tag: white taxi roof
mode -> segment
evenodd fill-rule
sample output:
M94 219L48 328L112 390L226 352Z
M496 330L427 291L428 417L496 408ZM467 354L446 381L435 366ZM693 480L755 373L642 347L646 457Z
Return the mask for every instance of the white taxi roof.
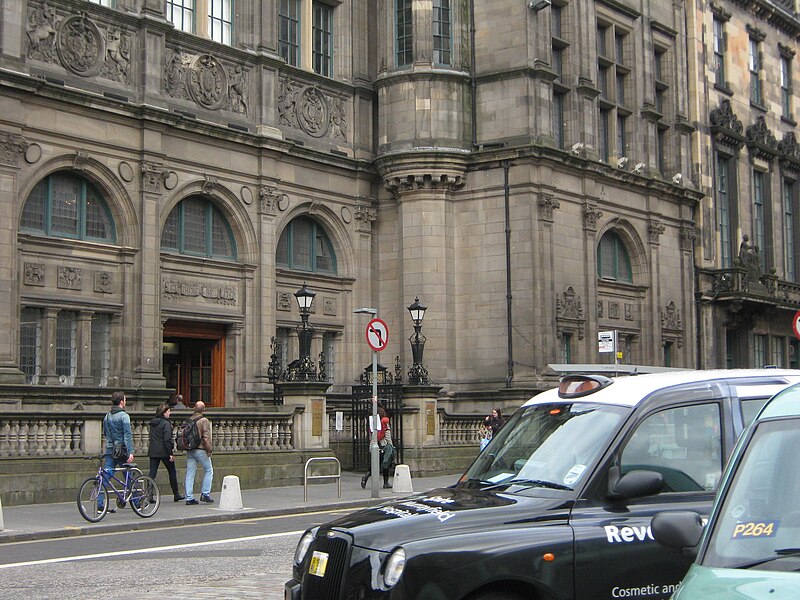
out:
M652 393L661 389L688 383L723 380L736 387L737 393L741 398L761 398L770 397L791 384L800 382L800 370L780 369L764 369L693 370L665 372L613 378L613 382L609 385L589 394L572 399L560 398L557 387L538 394L525 403L524 406L561 402L579 403L586 402L633 407L639 404ZM752 379L760 377L764 381L755 381L741 382L738 386L736 380Z

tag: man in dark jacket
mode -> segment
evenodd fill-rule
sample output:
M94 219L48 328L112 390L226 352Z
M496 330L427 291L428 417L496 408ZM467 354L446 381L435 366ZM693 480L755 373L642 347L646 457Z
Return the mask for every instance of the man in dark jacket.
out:
M149 444L148 455L150 459L150 465L149 476L155 480L159 464L163 463L168 472L169 480L175 503L185 498L179 493L176 469L174 459L174 448L173 427L170 420L171 408L168 404L161 403L156 411L156 416L150 422Z
M187 467L185 481L186 505L196 505L200 503L194 498L193 493L195 476L198 464L204 469L204 476L201 488L200 502L213 503L214 501L210 496L213 478L213 466L211 461L212 447L212 428L209 419L204 416L205 404L201 401L197 401L194 407L194 412L190 418L197 421L197 428L200 435L200 446L195 449L187 450Z

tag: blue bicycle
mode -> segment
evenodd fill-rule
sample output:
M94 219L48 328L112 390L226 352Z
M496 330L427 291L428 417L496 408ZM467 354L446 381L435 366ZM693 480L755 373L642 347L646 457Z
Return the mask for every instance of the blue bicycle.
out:
M89 522L96 523L103 519L109 511L109 505L112 499L109 492L114 492L117 507L122 508L129 504L135 513L141 517L146 518L153 516L160 506L160 491L155 481L148 476L143 475L134 463L126 463L121 467L115 468L112 474L107 473L103 467L104 456L91 457L99 462L98 470L96 475L85 480L79 488L77 499L78 508L81 516ZM115 475L122 472L121 479Z

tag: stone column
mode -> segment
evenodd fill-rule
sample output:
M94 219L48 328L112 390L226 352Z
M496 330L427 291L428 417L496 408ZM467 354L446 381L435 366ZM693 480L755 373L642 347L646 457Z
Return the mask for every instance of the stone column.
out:
M18 199L17 180L20 158L31 146L25 138L15 133L0 132L0 254L3 258L0 268L0 306L4 307L0 315L0 383L24 383L24 375L19 369L19 299L17 239L16 225L19 221L16 207L22 207L22 202ZM8 41L4 37L9 24L4 21L0 26L3 34L0 38L4 44Z
M326 411L326 393L331 384L325 382L282 382L284 393L284 404L290 406L297 406L293 428L293 448L297 450L320 449L329 448L329 426Z
M54 308L46 308L44 312L42 321L41 338L42 351L39 383L45 385L58 385L58 376L56 373L56 351L57 321L59 310Z
M403 444L406 451L411 452L415 449L439 445L440 441L438 410L438 393L442 388L438 386L403 386Z
M93 382L91 368L91 357L92 341L91 330L93 311L79 311L77 319L76 343L77 347L77 369L75 386L91 386Z
M1 0L0 5L2 9L0 13L0 53L4 58L21 59L21 52L23 44L22 37L26 29L28 11L27 10L28 3L23 0ZM39 9L44 17L40 22L45 29L38 30L43 35L55 36L54 20L48 18L44 13L44 9ZM32 32L36 38L36 32ZM46 29L49 23L50 28Z

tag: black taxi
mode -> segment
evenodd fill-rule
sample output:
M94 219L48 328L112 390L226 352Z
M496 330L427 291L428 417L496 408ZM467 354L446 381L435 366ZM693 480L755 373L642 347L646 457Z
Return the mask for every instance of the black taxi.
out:
M636 598L663 599L670 596L690 566L690 560L664 548L654 541L650 525L652 517L665 508L690 510L707 516L726 460L739 434L770 396L800 380L800 371L762 369L758 370L689 371L609 378L598 375L570 375L562 378L558 388L538 394L518 410L455 485L389 501L308 530L302 535L294 556L293 579L285 583L285 600L495 600Z

